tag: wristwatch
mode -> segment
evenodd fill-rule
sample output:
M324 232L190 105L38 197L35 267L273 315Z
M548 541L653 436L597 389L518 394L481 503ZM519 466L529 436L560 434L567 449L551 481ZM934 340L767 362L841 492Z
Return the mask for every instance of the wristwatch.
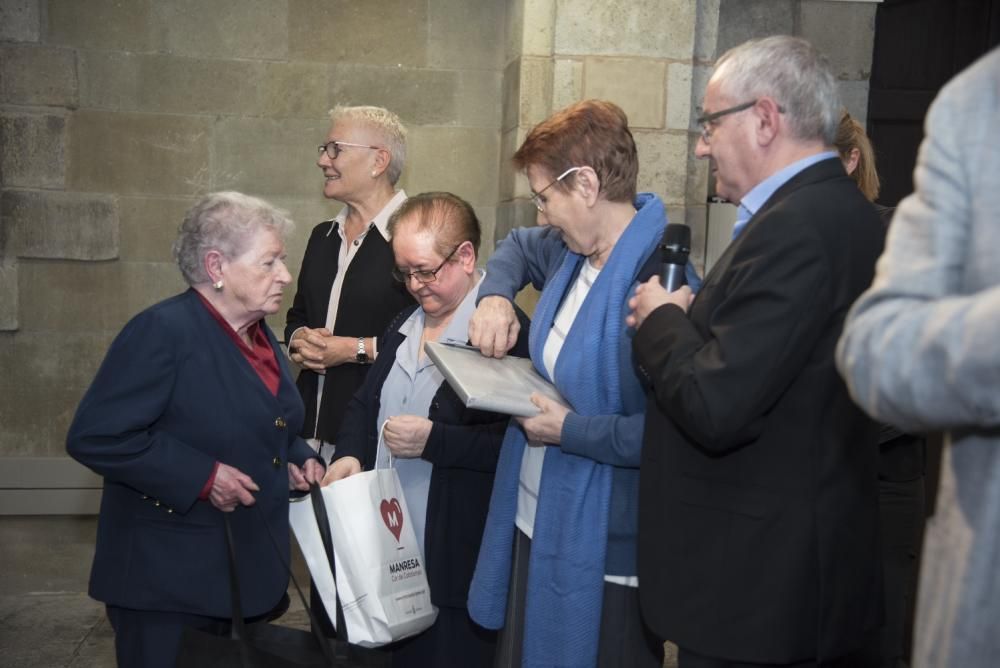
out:
M358 337L357 342L356 362L360 364L368 364L371 360L367 353L365 344L364 337Z

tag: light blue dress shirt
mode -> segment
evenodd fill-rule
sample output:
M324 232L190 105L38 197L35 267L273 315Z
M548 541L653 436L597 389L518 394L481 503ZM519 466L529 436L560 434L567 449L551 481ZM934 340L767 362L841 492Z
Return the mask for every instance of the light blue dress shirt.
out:
M745 195L739 203L736 222L734 226L732 236L734 240L740 235L750 220L756 213L778 189L796 175L807 168L823 160L838 157L837 153L830 151L825 151L820 153L804 158L789 165L776 172L758 184Z
M378 418L378 428L382 426L387 418L405 414L427 417L432 401L445 378L426 355L421 360L419 354L425 319L423 308L418 308L398 329L406 337L397 350L393 365L383 385ZM425 554L424 545L428 493L433 464L421 458L392 458L391 465L397 470L421 554ZM454 342L464 344L468 341L468 326L476 305L476 298L485 272L478 270L478 280L457 308L450 323L438 340L442 342ZM379 452L377 467L388 467L390 451L383 445Z

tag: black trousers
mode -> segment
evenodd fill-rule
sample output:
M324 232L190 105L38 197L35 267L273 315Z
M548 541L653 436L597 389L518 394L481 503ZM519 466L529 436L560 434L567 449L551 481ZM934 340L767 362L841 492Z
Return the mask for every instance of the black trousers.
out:
M118 668L175 668L182 632L187 627L204 629L217 634L227 634L231 620L181 613L135 610L108 605L105 610L115 634L115 647Z
M641 618L637 588L604 582L604 588L597 665L602 668L662 668L664 657L664 644L648 631ZM523 654L524 618L531 540L519 530L515 530L511 578L504 626L499 635L495 668L520 668Z
M854 655L834 660L819 662L812 660L787 664L766 664L732 661L699 655L683 648L679 648L678 655L678 668L858 668L858 657Z

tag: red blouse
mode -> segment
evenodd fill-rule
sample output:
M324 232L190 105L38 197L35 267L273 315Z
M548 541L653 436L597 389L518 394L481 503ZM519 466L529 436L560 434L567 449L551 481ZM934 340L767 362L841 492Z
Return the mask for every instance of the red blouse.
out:
M236 345L245 358L250 364L272 395L277 395L280 382L280 370L275 353L260 321L251 324L247 331L252 345L248 345L229 324L211 303L200 293L200 292L195 291L203 304L227 335ZM219 462L216 462L211 474L199 495L199 500L207 500L217 473Z

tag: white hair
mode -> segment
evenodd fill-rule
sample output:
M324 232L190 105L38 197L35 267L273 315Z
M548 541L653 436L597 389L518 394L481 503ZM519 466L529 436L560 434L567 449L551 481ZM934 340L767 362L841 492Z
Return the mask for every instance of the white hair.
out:
M344 106L338 105L328 112L331 120L335 123L341 120L346 120L364 124L380 134L387 150L390 154L390 163L387 170L387 176L391 184L395 185L399 179L405 163L406 155L406 139L407 131L396 114L384 108L375 106Z

